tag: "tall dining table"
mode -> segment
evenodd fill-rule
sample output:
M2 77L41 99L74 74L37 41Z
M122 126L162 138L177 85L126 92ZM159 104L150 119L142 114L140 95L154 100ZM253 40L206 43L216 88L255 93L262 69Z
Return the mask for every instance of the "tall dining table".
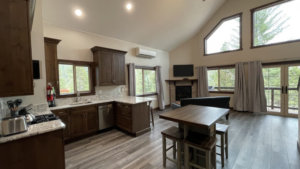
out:
M163 119L172 121L178 123L180 128L183 128L184 138L184 139L187 138L189 131L193 131L196 132L212 137L216 137L216 122L221 118L225 116L229 113L230 109L212 107L204 106L193 105L190 105L183 107L172 110L161 114L159 117Z

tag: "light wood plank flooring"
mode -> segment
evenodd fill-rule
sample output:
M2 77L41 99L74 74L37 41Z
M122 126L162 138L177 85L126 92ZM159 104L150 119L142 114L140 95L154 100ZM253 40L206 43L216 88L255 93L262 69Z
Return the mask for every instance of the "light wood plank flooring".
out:
M228 123L224 120L221 121L229 124L229 157L225 164L224 169L300 169L300 156L297 149L298 121L294 118L289 118L267 115L261 115L246 113L240 113L232 112ZM65 146L66 164L66 168L71 169L119 169L123 168L130 169L158 169L162 168L161 131L171 126L177 126L177 124L169 121L163 120L158 118L158 111L155 115L155 126L152 131L136 138L129 136L117 130L113 130L84 139L74 143L69 144ZM171 162L167 162L167 169L177 168ZM217 168L221 169L220 157L217 155Z

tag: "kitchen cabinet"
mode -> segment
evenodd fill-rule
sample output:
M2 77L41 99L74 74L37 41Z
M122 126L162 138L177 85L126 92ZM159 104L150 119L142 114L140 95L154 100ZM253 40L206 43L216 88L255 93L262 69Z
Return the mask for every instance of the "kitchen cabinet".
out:
M93 53L94 65L96 73L95 74L96 83L98 86L119 85L125 85L125 56L126 52L124 51L117 50L100 47L95 46L91 50Z
M147 103L134 104L116 103L115 106L116 111L115 112L115 125L120 129L137 136L142 134L150 130L150 117L149 110L147 104Z
M69 140L90 134L95 133L99 130L99 122L97 106L93 105L94 106L85 106L73 108L58 110L52 110L52 112L56 115L65 123L66 127L64 131L64 140Z
M76 107L57 110L51 110L56 115L65 123L66 127L64 131L64 140L68 142L96 133L100 130L100 125L104 129L112 127L115 127L132 135L137 136L149 131L150 131L150 115L149 109L146 102L134 104L130 104L119 102L107 102L88 106L84 105ZM98 106L99 110L102 117L103 118L99 118ZM101 119L100 124L99 123L99 119ZM106 115L110 113L112 115Z
M46 84L50 83L55 87L56 91L57 94L58 92L58 70L57 51L57 46L61 40L45 37L44 39L45 57L46 75Z
M63 137L63 133L62 129L53 131L33 136L23 138L12 141L6 143L0 144L0 168L3 169L65 169L65 157Z
M57 115L66 126L63 133L64 136L64 140L66 140L70 138L70 118L69 114L67 110L64 109L62 110L53 111L54 114Z
M1 43L0 48L0 90L0 97L14 96L27 95L33 95L33 75L32 66L31 43L30 28L31 26L29 20L29 0L2 0L0 3L0 18L1 22L0 27L0 39Z
M85 134L86 128L86 113L81 110L73 110L73 108L70 112L70 122L71 120L70 127L70 135L73 137L77 137Z

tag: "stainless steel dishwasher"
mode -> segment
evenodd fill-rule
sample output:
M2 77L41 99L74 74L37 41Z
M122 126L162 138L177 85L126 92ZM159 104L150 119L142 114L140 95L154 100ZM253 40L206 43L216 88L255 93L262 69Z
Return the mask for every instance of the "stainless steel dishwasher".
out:
M101 130L109 128L114 126L114 116L112 108L112 104L108 104L106 105L102 105L98 106L99 122L99 130Z

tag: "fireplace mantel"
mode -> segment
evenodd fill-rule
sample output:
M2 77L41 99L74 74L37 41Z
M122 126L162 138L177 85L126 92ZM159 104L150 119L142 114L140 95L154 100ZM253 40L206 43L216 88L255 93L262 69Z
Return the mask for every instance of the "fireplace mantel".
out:
M164 81L169 82L177 82L182 81L180 82L188 81L192 81L196 82L199 80L197 79L169 79Z
M171 79L165 81L169 83L174 83L172 84L176 85L176 82L191 82L192 86L195 81L197 84L198 80L199 79L191 79L185 78L183 79Z

